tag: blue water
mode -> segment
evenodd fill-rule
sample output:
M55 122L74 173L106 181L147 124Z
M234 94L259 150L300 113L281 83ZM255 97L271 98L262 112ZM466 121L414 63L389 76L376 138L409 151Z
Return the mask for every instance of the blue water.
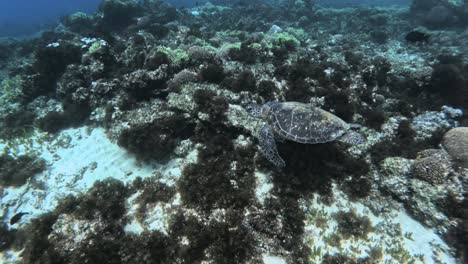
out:
M56 23L59 18L64 15L79 11L89 13L94 12L99 4L101 0L0 0L0 37L26 37L46 28L52 24Z
M80 12L91 13L95 12L101 0L0 0L0 37L15 37L19 38L32 36L36 33L47 28L56 23L60 17L69 14L80 11ZM373 5L409 4L410 0L319 0L318 3L327 6L344 7L362 4ZM197 3L203 3L207 0L167 0L165 1L178 7L190 7ZM234 2L238 0L231 0Z

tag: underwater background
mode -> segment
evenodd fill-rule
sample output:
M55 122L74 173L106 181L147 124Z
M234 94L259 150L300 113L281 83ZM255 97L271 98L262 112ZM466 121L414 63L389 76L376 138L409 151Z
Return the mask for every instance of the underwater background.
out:
M68 15L75 12L79 12L92 13L96 10L100 0L69 0L65 1L57 0L37 0L33 1L27 0L18 0L12 1L4 0L0 0L0 37L24 37L33 35L39 31L47 28L56 23L58 19L62 16Z
M0 1L0 263L336 263L468 263L468 3L462 0L216 0L208 1L166 0Z

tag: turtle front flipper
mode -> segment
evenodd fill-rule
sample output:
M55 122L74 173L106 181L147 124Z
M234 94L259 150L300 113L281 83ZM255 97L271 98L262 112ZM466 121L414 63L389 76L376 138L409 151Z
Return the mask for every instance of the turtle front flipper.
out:
M284 161L279 155L273 133L272 132L268 125L264 125L260 131L259 136L259 141L260 149L262 153L265 157L267 159L277 167L281 168L286 166Z

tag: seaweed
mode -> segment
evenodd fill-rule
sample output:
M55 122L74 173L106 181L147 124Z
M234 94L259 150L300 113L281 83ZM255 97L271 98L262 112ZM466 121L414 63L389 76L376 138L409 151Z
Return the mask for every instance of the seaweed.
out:
M40 129L49 133L56 133L66 128L71 127L76 127L80 125L88 118L91 113L91 108L88 102L85 101L81 102L73 102L69 100L64 100L63 105L63 112L59 112L53 111L48 113L43 117L39 119L37 123L39 128Z
M53 224L57 221L58 215L54 212L41 215L39 218L32 219L32 222L23 230L18 235L19 239L24 246L24 250L20 253L25 263L48 263L55 264L63 263L63 259L56 252L48 239L49 234L51 233Z
M312 95L312 88L308 82L303 79L298 79L296 80L288 83L289 86L287 91L285 93L285 97L286 101L294 101L306 103L309 102Z
M31 156L22 155L14 158L6 154L0 155L0 186L20 186L24 184L35 175L43 171L46 167L46 163L43 159Z
M189 138L193 133L194 126L183 114L175 114L167 117L162 117L150 123L139 124L122 131L118 139L118 144L134 154L138 159L145 160L167 161L178 143L181 140Z
M41 95L49 95L55 91L55 83L58 77L59 77L64 73L67 66L74 63L79 63L81 59L81 48L74 44L64 41L55 43L57 45L48 45L45 47L37 47L35 51L35 58L32 67L32 74L23 80L22 91L23 97L27 102Z
M341 186L343 190L348 196L351 201L355 201L366 197L369 196L370 192L371 192L372 186L371 180L367 177L362 177L360 178L354 177L349 180L343 182Z
M439 63L433 66L433 71L431 77L430 83L428 85L428 91L432 93L438 94L447 103L452 104L458 106L464 106L468 98L468 79L465 77L468 72L468 67L462 65L450 63L450 64Z
M124 259L119 253L121 249L130 246L123 243L122 237L124 235L122 223L122 218L126 212L125 207L125 202L129 192L128 188L120 181L113 179L107 179L100 182L96 182L88 192L77 197L70 196L60 202L56 209L52 212L47 213L33 219L32 222L23 229L19 230L16 243L25 249L20 253L25 263L77 263L82 261L90 263L108 262L117 263ZM83 239L78 245L79 247L73 251L63 254L55 249L60 248L64 245L57 245L61 240L56 241L49 238L53 230L53 226L61 214L71 214L80 219L85 219L91 221L103 221L104 228L102 233L92 235Z
M381 130L381 126L384 124L387 119L387 115L385 111L380 107L374 107L376 108L371 108L361 111L362 116L365 118L365 124L369 127L377 130Z
M284 171L280 172L275 172L273 181L276 185L295 190L306 197L313 192L317 192L326 196L331 194L331 185L332 181L342 182L348 176L358 179L368 173L369 169L369 165L365 160L351 157L345 153L340 145L336 143L312 144L302 144L294 142L287 142L287 144L278 143L278 148L281 155L285 160L286 164Z
M251 204L253 197L254 179L252 161L254 152L251 147L246 149L242 148L234 149L230 139L224 135L213 136L207 143L206 141L207 146L199 151L197 163L187 165L182 171L182 175L178 183L178 188L180 192L182 201L189 207L196 208L204 212L208 212L214 209L220 208L231 209L239 209Z
M225 114L229 106L229 105L225 98L221 96L216 95L216 93L212 91L200 89L194 92L193 99L197 106L196 108L197 112L207 113L210 117L210 122L215 123L219 123L226 120L226 116Z
M261 80L258 84L257 89L257 93L263 98L265 102L272 101L274 100L274 95L278 90L278 89L273 81L267 80Z
M165 64L169 65L170 64L170 60L167 54L161 51L157 50L152 50L146 57L145 63L144 64L145 68L152 71L158 69L161 65Z
M141 234L137 235L132 234L124 236L119 243L120 243L118 252L113 253L121 256L121 259L117 260L117 262L128 263L145 263L153 261L157 263L167 263L167 264L176 262L176 258L180 250L180 246L178 244L176 239L157 231L150 232L146 231ZM106 263L108 260L104 260Z
M29 136L32 132L34 127L33 127L36 116L36 114L30 111L21 108L0 118L0 138L7 139L19 138Z
M249 43L245 42L243 42L240 47L241 48L233 48L229 49L228 53L230 58L234 60L248 64L252 64L256 62L257 58L257 51L253 48L249 46Z
M90 220L96 218L96 213L97 211L104 221L111 223L121 218L126 213L125 205L126 197L128 196L129 190L122 182L112 178L105 179L106 180L95 182L91 189L86 194L78 198L75 209L73 212L78 218Z
M361 216L357 215L355 211L351 210L347 212L340 211L334 214L333 216L337 222L338 226L338 231L343 238L348 239L352 237L358 239L358 238L365 239L367 238L369 232L373 230L372 224L370 220L367 216Z
M172 199L176 192L175 188L167 185L159 181L161 175L157 175L152 177L143 179L139 178L135 179L132 185L132 190L140 192L135 202L138 203L137 214L137 218L141 221L145 218L147 210L148 204L154 204L159 202L168 203Z
M200 75L201 80L211 83L219 83L224 79L225 75L223 66L220 64L211 63L202 68Z
M235 92L248 91L254 92L256 89L256 80L255 76L251 71L247 70L240 72L235 78L227 78L223 81L222 85L230 90Z
M10 248L14 243L16 236L17 231L13 229L9 229L7 224L1 222L0 225L0 252L1 252Z

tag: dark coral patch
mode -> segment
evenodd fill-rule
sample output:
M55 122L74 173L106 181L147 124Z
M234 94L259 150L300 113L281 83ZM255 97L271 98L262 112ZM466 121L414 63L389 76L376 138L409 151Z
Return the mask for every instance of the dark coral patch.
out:
M120 239L124 234L121 223L121 219L125 212L125 199L129 196L128 188L120 181L113 179L109 179L101 182L96 182L92 188L85 194L78 197L69 196L61 202L53 212L44 214L37 218L33 219L31 224L24 229L19 231L17 237L17 242L19 246L24 248L21 255L25 263L77 263L83 261L89 263L120 263L123 259L119 253L121 248L125 246ZM79 244L79 248L65 254L61 254L55 250L64 246L58 245L48 236L53 232L53 227L60 215L65 213L75 215L78 219L89 220L95 220L99 219L104 222L105 227L103 232L94 234L87 238Z
M20 186L24 184L36 174L44 170L46 166L45 160L36 157L32 157L24 155L14 158L6 154L0 155L0 186Z
M176 258L180 253L176 238L172 238L158 231L151 232L144 232L139 235L128 235L119 240L120 246L118 254L121 256L121 263L147 263L153 261L156 263L172 263L176 262Z
M452 63L447 64L442 63L434 65L429 86L428 87L429 92L440 95L443 100L441 103L446 103L453 104L457 106L466 106L466 102L468 99L468 78L466 77L468 73L468 66Z
M370 257L366 257L355 259L356 258L341 253L337 253L333 255L331 255L328 253L323 256L321 264L368 264L375 263L375 259L374 259Z
M76 127L82 124L89 116L91 112L91 108L88 102L85 101L81 102L73 102L65 100L63 104L63 112L50 112L42 118L38 119L38 127L42 130L51 133L56 133L63 129L70 127Z
M6 139L10 139L14 138L23 137L31 133L33 129L33 124L36 117L36 114L30 111L23 109L19 109L14 112L8 114L0 118L0 138Z
M365 122L368 127L378 130L380 130L382 125L384 124L387 119L387 115L383 109L379 107L375 107L377 108L371 108L365 109L361 111L362 116L365 118Z
M193 124L183 115L179 114L175 114L168 117L163 117L150 123L137 125L133 127L123 130L119 137L118 142L119 145L125 148L130 152L136 155L137 158L144 160L157 160L164 161L168 159L176 146L181 139L185 139L189 137L193 134Z
M14 243L16 236L16 230L9 229L6 223L0 223L0 252L10 248Z
M48 236L52 231L53 224L57 221L58 215L54 213L47 213L38 218L32 219L31 224L27 226L25 230L22 230L18 236L18 241L20 244L24 244L24 249L21 253L24 263L62 263L61 258L57 254L48 240Z
M228 89L235 92L248 91L254 92L256 88L256 82L255 75L250 71L247 70L240 73L235 77L231 77L227 78L223 81L222 85Z
M373 228L370 219L366 216L361 216L357 215L355 211L349 210L351 211L345 212L341 211L333 215L338 224L338 228L339 232L345 239L354 238L359 238L366 239L369 232L371 232Z
M145 69L147 69L153 71L157 69L162 65L164 64L169 65L170 61L168 55L165 53L156 49L150 52L146 57L146 59L144 65Z
M195 92L193 96L194 101L197 105L197 112L202 112L208 114L210 117L211 121L217 123L226 120L225 112L227 111L229 105L225 98L221 96L216 95L216 93L212 91L199 89Z
M217 263L245 263L254 258L256 254L255 249L255 240L253 234L240 222L242 218L236 221L219 221L213 220L204 222L198 220L192 216L185 216L180 213L175 216L171 222L170 233L172 237L185 237L190 243L186 245L181 245L178 253L180 260L184 263L197 263L203 260L208 260L207 255L211 255L209 259Z
M325 102L324 109L334 109L334 114L341 118L347 122L351 122L354 114L356 111L357 107L355 103L351 101L350 96L351 98L351 91L344 89L338 89L332 85L327 89L323 91L319 91L319 96L325 96Z
M198 163L188 165L183 169L182 176L178 183L178 187L181 194L182 200L187 206L197 208L206 212L218 208L227 208L239 209L249 205L252 201L255 182L252 163L254 152L252 148L243 148L235 149L228 137L220 135L212 138L206 147L199 150Z
M122 217L125 213L125 199L128 195L129 190L123 183L113 178L110 178L103 181L96 182L87 194L78 199L74 213L80 218L89 219L96 217L96 211L105 220L111 222Z
M278 89L273 81L267 80L262 80L258 83L257 90L258 94L263 97L263 98L265 102L272 101L274 100L274 95L277 91L278 93Z
M247 217L247 221L252 230L256 233L269 238L274 242L272 245L275 250L286 251L290 252L294 263L302 263L311 253L309 248L302 241L304 233L304 222L306 218L304 211L300 206L298 200L298 193L293 190L290 186L275 186L272 191L273 197L266 198L263 206L254 210L251 209L250 213Z
M175 188L160 182L158 179L162 177L161 175L157 175L149 178L142 179L138 177L133 183L132 189L136 192L139 192L139 194L135 201L138 205L136 217L140 222L146 218L146 214L149 206L153 205L159 202L168 203L172 199L176 192Z
M308 102L313 94L311 85L306 81L303 79L297 79L297 80L289 82L288 83L288 89L285 93L285 97L286 101L294 101L301 102L305 103Z
M141 192L138 197L136 201L143 204L161 202L168 203L175 194L175 189L163 183L159 182L159 178L163 176L157 175L152 177L143 179L139 177L134 181L132 187L135 191L139 191Z
M219 64L211 63L204 67L203 67L200 73L201 80L212 83L219 83L224 79L225 75L223 66Z
M55 82L60 75L62 75L65 70L67 65L74 63L79 63L81 58L81 48L78 46L64 41L57 44L59 46L54 46L38 47L35 52L35 60L32 66L31 73L24 81L22 87L22 91L24 99L31 100L38 96L50 94L55 91Z
M247 42L243 42L240 48L231 48L229 51L229 55L231 59L248 64L252 64L256 62L257 56L257 51L249 46Z
M284 144L278 144L280 153L286 163L286 167L284 172L276 172L273 180L276 186L285 186L305 195L307 195L313 192L318 192L322 194L330 194L332 180L342 181L348 176L360 178L362 175L366 175L369 170L369 166L365 160L354 158L346 154L340 145L336 143L315 144L313 145L288 142Z
M345 181L342 183L342 187L344 191L348 196L350 199L354 201L363 198L367 197L370 193L372 188L372 184L370 179L366 177L363 177L359 178L355 177Z
M381 57L374 58L371 62L373 66L368 68L364 70L362 74L362 78L364 82L368 87L379 86L383 86L387 84L388 82L388 73L391 69L391 65L386 59Z
M378 143L373 146L370 151L372 162L377 165L387 157L395 157L397 156L405 158L414 159L419 151L426 149L433 149L437 147L441 141L446 129L442 129L434 132L431 138L423 140L415 140L416 132L411 127L411 121L401 121L398 128L396 136L392 139L385 140Z

